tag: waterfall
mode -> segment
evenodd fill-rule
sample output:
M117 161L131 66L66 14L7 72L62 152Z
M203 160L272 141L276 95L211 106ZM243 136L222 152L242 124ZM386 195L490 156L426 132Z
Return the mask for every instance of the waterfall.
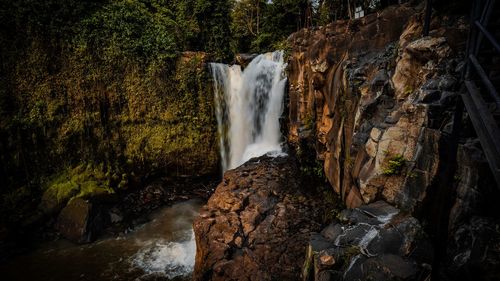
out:
M286 82L284 71L286 65L283 60L283 51L258 55L243 71L239 65L228 65L216 63L210 64L213 77L215 93L216 114L217 118L220 150L223 170L235 168L254 157L260 156L272 151L281 152L281 136L279 119L283 111L283 99Z

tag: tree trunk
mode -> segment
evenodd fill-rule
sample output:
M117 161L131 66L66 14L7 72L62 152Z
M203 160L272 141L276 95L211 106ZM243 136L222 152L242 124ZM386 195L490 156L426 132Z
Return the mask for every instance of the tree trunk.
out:
M349 18L352 19L354 18L352 6L351 8L351 0L347 0L347 7Z

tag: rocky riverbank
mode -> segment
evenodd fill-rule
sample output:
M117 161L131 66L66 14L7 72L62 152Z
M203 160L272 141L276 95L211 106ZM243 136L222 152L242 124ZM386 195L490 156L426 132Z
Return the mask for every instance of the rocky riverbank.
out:
M126 192L106 196L87 198L74 198L50 214L46 212L47 205L54 205L54 202L42 201L35 212L20 225L13 227L5 227L1 233L3 238L0 245L0 261L6 261L13 256L29 252L46 242L66 239L76 243L84 244L92 242L100 237L115 237L125 234L135 227L147 222L150 214L163 207L190 199L197 199L206 201L214 191L216 185L219 180L217 176L207 177L166 178L158 179L150 183Z

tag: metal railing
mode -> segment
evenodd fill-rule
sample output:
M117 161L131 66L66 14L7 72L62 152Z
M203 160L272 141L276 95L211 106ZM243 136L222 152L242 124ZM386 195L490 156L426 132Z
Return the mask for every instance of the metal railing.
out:
M469 35L466 53L466 66L463 76L465 88L461 95L463 103L481 143L484 152L498 186L500 187L500 130L493 114L500 109L500 95L492 82L485 69L478 58L480 52L485 50L485 42L500 57L500 46L495 38L487 29L495 4L495 0L474 0L473 5ZM461 110L461 106L457 106L457 110Z

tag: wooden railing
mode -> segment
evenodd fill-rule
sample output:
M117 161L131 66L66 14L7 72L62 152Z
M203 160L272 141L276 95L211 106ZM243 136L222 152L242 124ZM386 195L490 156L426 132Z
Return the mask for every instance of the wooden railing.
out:
M500 96L486 71L477 57L488 47L500 57L500 46L494 36L487 28L489 22L492 15L495 4L495 0L474 0L473 4L470 29L466 53L466 66L463 76L465 88L461 95L463 103L481 143L483 150L498 186L500 187L500 131L495 116L500 108ZM457 110L461 110L461 106L457 106Z

